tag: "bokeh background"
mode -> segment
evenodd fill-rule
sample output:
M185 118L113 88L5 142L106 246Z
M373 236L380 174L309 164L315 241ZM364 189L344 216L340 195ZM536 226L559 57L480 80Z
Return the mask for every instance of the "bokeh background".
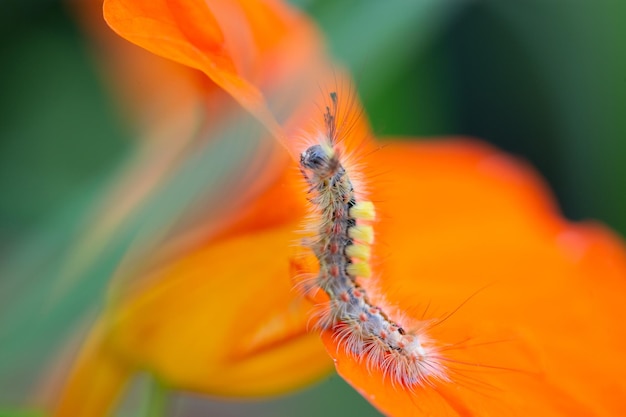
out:
M539 170L553 190L567 219L597 219L624 235L626 227L626 2L619 0L538 0L512 1L490 0L341 1L329 0L296 0L292 2L313 16L322 27L335 58L350 67L376 133L380 136L411 136L417 139L462 135L476 136L530 162ZM76 235L85 227L84 216L136 145L135 134L115 95L108 87L89 38L85 36L70 3L56 0L1 0L0 11L0 416L40 416L42 400L31 392L40 390L39 377L52 369L60 347L75 334L75 325L100 307L102 291L124 247L124 236L119 236L87 274L88 279L50 307L42 320L41 306ZM222 402L185 394L175 398L172 416L214 415L301 416L375 416L379 414L337 376L332 376L318 385L292 396L256 403ZM120 412L121 416L138 415L134 397L142 399L142 380Z

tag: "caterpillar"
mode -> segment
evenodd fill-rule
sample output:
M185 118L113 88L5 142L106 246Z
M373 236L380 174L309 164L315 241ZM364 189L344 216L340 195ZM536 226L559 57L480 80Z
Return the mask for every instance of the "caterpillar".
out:
M402 323L392 320L387 311L374 303L361 282L372 275L370 261L374 232L373 227L376 216L374 203L357 197L363 193L357 192L353 178L356 174L345 165L342 144L342 135L347 134L338 122L338 93L332 92L328 95L330 100L323 110L323 128L316 138L316 142L301 152L299 164L300 171L308 187L309 199L313 215L309 228L313 236L305 242L317 259L319 271L313 283L329 297L315 324L319 329L332 332L339 346L369 369L377 368L396 385L406 387L411 390L421 385L432 384L434 380L448 380L447 374L436 346L429 339L424 329L411 330L403 328Z

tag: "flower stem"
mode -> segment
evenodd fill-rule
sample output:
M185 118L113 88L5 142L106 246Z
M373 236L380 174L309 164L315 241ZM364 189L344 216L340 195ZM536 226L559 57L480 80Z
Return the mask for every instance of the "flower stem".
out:
M169 390L156 378L152 377L149 382L148 397L144 414L143 412L144 417L164 417L167 406Z

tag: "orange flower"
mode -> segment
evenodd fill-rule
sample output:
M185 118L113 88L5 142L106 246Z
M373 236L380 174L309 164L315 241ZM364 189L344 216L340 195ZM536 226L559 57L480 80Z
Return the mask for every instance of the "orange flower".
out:
M371 181L371 196L380 214L373 248L375 277L363 284L372 296L400 310L404 328L425 327L438 350L445 376L409 388L396 384L377 367L366 367L361 358L348 354L329 330L321 337L340 374L385 414L398 416L455 415L620 415L626 412L621 400L626 390L626 364L620 358L626 350L626 336L618 330L626 313L622 300L625 294L626 256L622 243L601 225L572 225L561 218L543 184L530 169L484 145L470 141L458 140L427 144L396 141L360 160L368 170L388 173ZM294 165L279 157L267 166L272 175L243 211L232 214L222 232L140 274L142 279L121 289L93 331L65 391L57 416L101 415L110 407L133 371L145 369L173 388L223 395L266 395L306 384L326 372L330 363L317 336L305 330L312 305L291 290L290 275L309 267L290 248L305 212L306 196ZM309 118L321 118L319 112L311 114L311 86L327 80L326 62L315 29L307 19L278 1L106 0L105 19L121 36L159 55L201 71L255 116L294 154L298 147L286 139ZM365 122L351 132L347 148L368 134ZM349 119L360 111L355 104L344 117ZM95 376L94 387L85 383Z

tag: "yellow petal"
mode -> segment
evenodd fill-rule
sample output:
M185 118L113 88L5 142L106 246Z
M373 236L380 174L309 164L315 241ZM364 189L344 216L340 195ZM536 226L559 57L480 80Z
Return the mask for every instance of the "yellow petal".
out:
M113 352L107 344L105 330L102 322L93 327L70 376L65 385L53 416L61 417L90 416L94 417L108 415L116 399L125 387L133 371L132 367Z
M307 314L312 306L295 292L289 279L289 246L296 238L292 231L297 225L289 224L283 227L237 237L197 250L157 272L143 286L120 302L110 317L112 337L116 349L131 361L154 372L174 387L222 395L263 395L277 393L310 382L328 370L329 360L325 355L316 336L307 333ZM278 372L290 370L295 365L299 372Z

